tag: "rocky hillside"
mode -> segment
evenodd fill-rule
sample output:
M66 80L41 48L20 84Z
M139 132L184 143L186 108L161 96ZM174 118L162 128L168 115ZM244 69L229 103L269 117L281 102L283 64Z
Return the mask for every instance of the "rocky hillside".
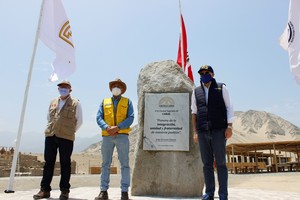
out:
M262 142L300 140L300 128L285 120L278 116L268 112L262 111L248 110L250 111L244 112L239 111L235 112L236 119L233 125L233 136L228 142L228 144L233 143L245 143ZM135 148L137 137L137 132L138 126L136 125L132 127L129 139L130 139L130 153L133 154ZM99 152L101 148L101 141L93 144L83 151L87 153Z
M279 141L300 140L300 128L289 122L274 114L262 111L250 110L246 112L235 112L236 119L233 125L234 129L234 134L232 138L227 142L232 143L240 143L245 142L243 143L260 142L266 142Z

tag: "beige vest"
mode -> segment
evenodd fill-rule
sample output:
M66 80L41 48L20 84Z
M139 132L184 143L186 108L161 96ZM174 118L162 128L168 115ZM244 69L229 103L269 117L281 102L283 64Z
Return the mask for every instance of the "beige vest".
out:
M49 114L50 118L47 125L45 132L46 137L52 136L54 135L57 137L62 138L73 141L75 140L76 125L77 121L75 116L76 112L76 108L78 103L78 100L71 97L69 97L59 112L58 109L58 103L59 99L53 99L50 104L49 110Z

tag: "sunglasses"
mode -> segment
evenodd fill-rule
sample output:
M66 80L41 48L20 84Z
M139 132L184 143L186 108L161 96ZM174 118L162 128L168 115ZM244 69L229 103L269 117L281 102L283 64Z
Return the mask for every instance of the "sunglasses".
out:
M205 72L201 72L200 75L201 76L211 73L208 71Z

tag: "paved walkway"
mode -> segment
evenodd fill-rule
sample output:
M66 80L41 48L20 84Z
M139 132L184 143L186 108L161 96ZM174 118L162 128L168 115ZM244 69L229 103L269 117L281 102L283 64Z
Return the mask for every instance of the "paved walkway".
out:
M300 192L299 188L300 180L300 173L285 173L263 174L234 175L229 174L229 199L232 200L283 200L287 199L292 200L300 200ZM39 184L42 177L15 177L14 186L15 193L4 193L4 190L8 187L9 177L1 178L0 179L0 200L28 200L33 199L33 195L39 191ZM72 187L69 200L93 200L99 193L99 175L72 175L71 182ZM108 191L110 200L120 200L120 188L119 190L120 174L116 175L111 175L111 187ZM183 199L188 200L201 199L200 197L190 198L171 198L148 196L131 196L129 191L130 199L133 200L168 200ZM59 200L60 191L58 190L59 176L54 178L52 184L53 189L51 192L51 198L48 199ZM219 199L215 196L215 200Z
M283 192L277 191L279 192L261 190L255 189L229 189L230 196L229 197L230 200L270 200L268 199L277 200L283 200L287 199L292 200L300 200L300 193L290 192ZM82 187L78 188L72 188L70 195L70 200L93 200L99 194L99 189L95 187ZM22 191L18 191L14 193L8 194L4 193L0 193L0 199L7 200L28 200L32 199L33 194L37 193L39 191L36 189L34 190ZM133 196L129 195L131 200L161 200L159 199L168 200L183 199L187 200L191 200L200 199L200 197L194 198L170 198L147 196ZM120 200L120 192L119 188L109 188L109 196L110 200ZM59 200L60 190L52 190L50 199L55 200ZM219 199L216 196L215 199Z

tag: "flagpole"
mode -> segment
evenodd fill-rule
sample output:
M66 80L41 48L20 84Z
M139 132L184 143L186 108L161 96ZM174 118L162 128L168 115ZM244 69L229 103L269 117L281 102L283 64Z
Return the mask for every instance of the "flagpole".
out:
M23 103L22 108L19 125L17 138L16 145L14 152L11 170L10 173L10 177L8 185L8 189L3 192L7 193L14 193L13 187L17 161L19 152L19 149L21 138L23 126L25 113L28 96L30 83L31 79L33 66L36 52L38 41L39 32L42 15L43 8L44 2L46 0L43 0L41 6L40 14L38 22L38 27L36 33L36 34L33 51L28 74L26 87L24 95Z
M184 60L184 56L183 52L184 54L183 43L183 36L182 31L183 33L182 28L182 20L181 5L181 1L179 0L179 9L180 25L180 36L181 40L180 41L181 45L180 43L181 47L181 53L182 67L183 71L185 71Z

